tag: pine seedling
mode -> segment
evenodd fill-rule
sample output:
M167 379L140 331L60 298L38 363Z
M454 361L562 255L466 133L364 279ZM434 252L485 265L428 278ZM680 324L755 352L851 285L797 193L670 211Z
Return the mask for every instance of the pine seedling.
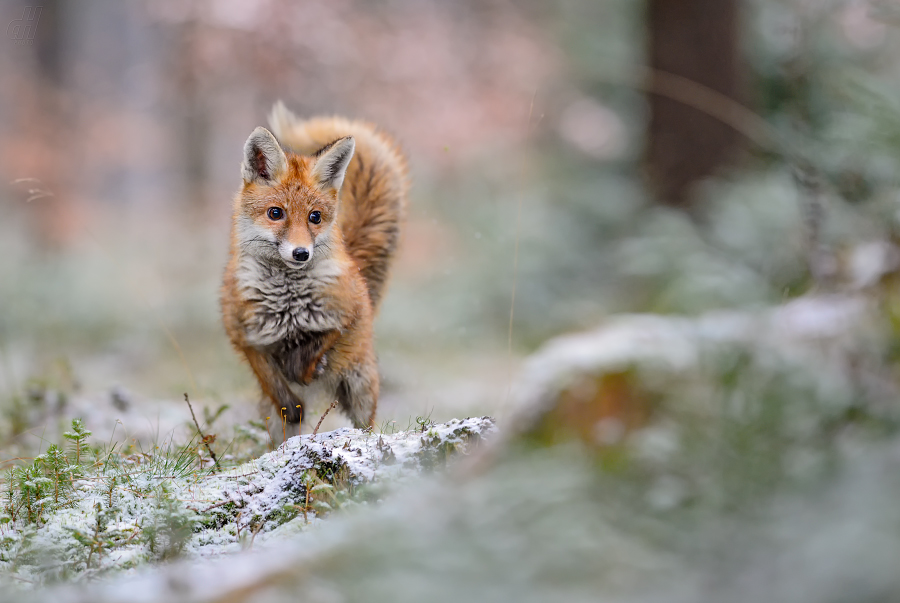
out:
M108 499L108 506L111 510L114 506L114 497L116 489L117 483L117 477L113 476L107 480L107 490L106 494Z
M72 481L76 471L76 467L70 465L67 457L63 450L55 444L51 444L45 453L37 457L43 464L45 475L52 483L54 507L59 507L63 498L63 505L68 502L68 494L72 488Z
M81 453L83 445L85 445L87 438L91 436L92 432L86 429L84 422L77 418L72 420L72 431L68 431L63 434L65 438L69 440L72 444L74 455L74 461L77 466L81 466Z
M148 547L152 559L159 561L167 561L177 558L182 554L190 539L193 529L197 522L197 515L182 505L165 487L160 487L157 497L157 506L150 518L150 523L142 526L141 539Z
M119 529L109 529L110 520L115 520L118 510L114 508L108 508L104 509L102 503L98 502L94 505L95 513L95 520L91 531L87 532L72 528L64 528L72 534L73 538L88 550L88 554L86 562L86 569L90 569L93 558L96 553L98 568L102 560L103 551L110 551L127 543L130 538L128 533Z
M15 483L19 491L20 499L20 506L25 508L27 515L27 522L32 523L40 522L45 505L51 502L48 493L52 481L44 476L41 459L36 459L32 465L19 467L14 470L15 478Z

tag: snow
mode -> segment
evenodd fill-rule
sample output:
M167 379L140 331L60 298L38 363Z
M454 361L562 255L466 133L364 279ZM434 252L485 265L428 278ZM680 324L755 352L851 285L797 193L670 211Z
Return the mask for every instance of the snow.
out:
M557 399L557 394L568 386L580 375L623 371L636 366L676 374L698 369L705 357L733 346L766 351L759 357L768 358L768 362L833 363L836 355L846 355L863 340L872 317L872 302L862 297L847 295L819 295L799 298L782 305L758 310L735 310L710 312L696 317L638 314L617 316L594 330L552 339L528 360L515 393L517 405L514 420L521 427L533 423L542 412ZM828 378L838 376L825 374L822 387L829 387Z
M446 445L465 445L470 434L485 434L493 430L493 421L488 418L468 418L433 426L425 432L408 432L380 435L356 429L344 428L322 434L290 438L284 446L237 470L245 473L256 472L246 484L236 485L226 477L210 479L207 487L221 488L223 498L234 502L241 507L241 525L246 528L254 517L268 518L287 500L299 495L299 477L306 471L329 463L335 471L345 469L353 482L395 481L407 475L418 473L423 467L423 453L438 443Z
M145 534L151 525L162 529L161 546L175 546L173 536L164 531L174 522L186 527L181 553L190 558L212 558L276 540L321 522L323 505L311 505L303 512L312 497L339 487L351 488L377 483L395 485L442 464L449 453L466 451L496 430L492 418L482 417L424 426L419 430L379 434L372 431L346 428L326 433L293 437L275 450L237 467L212 475L187 474L183 477L156 475L133 466L129 480L101 468L76 482L75 505L45 515L45 524L27 526L22 519L0 528L0 568L23 583L40 583L60 575L89 578L124 569L129 570L159 558L159 551L152 551ZM91 538L96 532L97 505L109 514L103 537L110 541L112 533L122 535L116 547L100 547L94 554L73 535L77 531ZM319 475L309 496L306 491L310 472Z

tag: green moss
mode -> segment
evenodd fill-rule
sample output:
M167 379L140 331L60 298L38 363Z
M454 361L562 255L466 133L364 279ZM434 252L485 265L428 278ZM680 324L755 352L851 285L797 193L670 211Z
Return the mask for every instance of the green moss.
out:
M445 436L441 436L432 428L420 438L421 448L416 454L416 458L421 467L425 469L434 469L446 466L447 461L450 457L475 445L481 440L481 434L466 426L460 426Z

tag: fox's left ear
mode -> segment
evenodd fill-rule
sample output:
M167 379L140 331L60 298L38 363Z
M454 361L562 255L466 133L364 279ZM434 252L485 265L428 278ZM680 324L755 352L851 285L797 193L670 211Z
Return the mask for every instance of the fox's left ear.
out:
M276 181L285 171L287 164L286 156L273 134L263 127L257 127L245 143L244 150L244 159L242 165L242 174L244 181L248 183L258 180L262 180L270 183Z
M337 140L320 150L316 155L316 162L312 174L322 188L332 188L336 191L340 191L346 172L352 158L355 148L355 142L353 138L348 136Z

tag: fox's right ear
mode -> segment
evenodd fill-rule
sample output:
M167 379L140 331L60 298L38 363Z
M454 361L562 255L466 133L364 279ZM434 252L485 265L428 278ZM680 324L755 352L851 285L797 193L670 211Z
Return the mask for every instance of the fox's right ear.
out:
M245 184L260 180L270 183L276 181L285 171L287 164L286 156L273 134L263 127L257 127L250 136L244 146L244 157L241 170Z

